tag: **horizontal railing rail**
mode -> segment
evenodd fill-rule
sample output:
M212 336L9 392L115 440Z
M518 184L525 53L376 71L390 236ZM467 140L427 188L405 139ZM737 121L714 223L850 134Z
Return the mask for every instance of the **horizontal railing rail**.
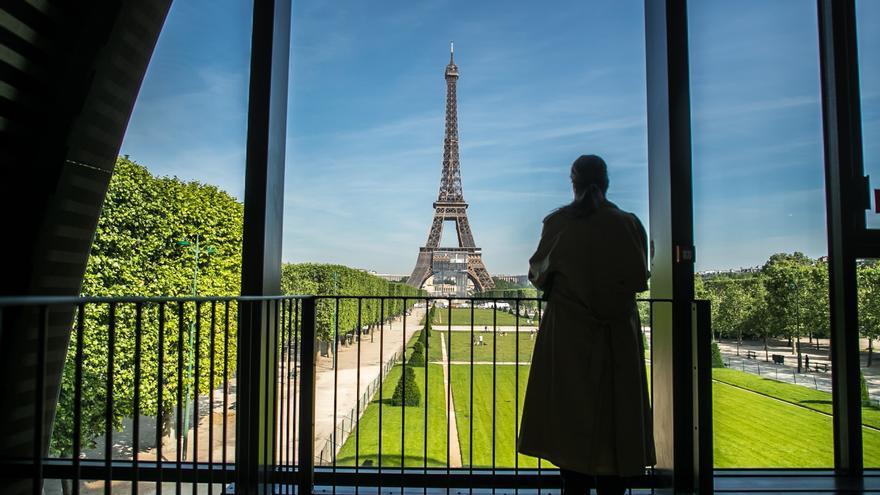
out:
M185 485L204 486L208 493L232 493L237 478L236 447L238 441L261 441L267 445L268 482L283 494L317 485L342 486L469 488L558 488L558 470L545 461L515 452L522 404L534 346L546 303L538 297L496 297L360 295L183 297L0 297L0 342L5 331L32 331L34 369L24 370L33 382L33 444L29 452L0 459L0 477L32 479L35 493L57 491L69 494L124 491L177 492ZM263 409L263 439L238 439L238 378L244 367L266 362L272 363L263 383L273 391ZM238 354L240 315L270 314L262 330L271 334L271 361L250 362ZM666 299L640 299L647 367L651 362L650 337L655 305L672 303ZM49 342L61 343L63 370L54 376L48 372ZM654 488L661 483L648 465L644 476L627 480L631 487ZM316 350L313 356L303 356L303 347Z

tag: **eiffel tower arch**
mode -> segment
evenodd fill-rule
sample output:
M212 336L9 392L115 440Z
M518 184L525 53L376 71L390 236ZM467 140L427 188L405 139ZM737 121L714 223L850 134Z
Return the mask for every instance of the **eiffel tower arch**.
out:
M433 202L434 214L426 245L420 248L415 267L407 282L411 286L422 288L430 277L441 278L442 285L452 285L458 288L453 295L464 295L467 280L471 281L476 291L484 291L494 288L494 283L482 259L481 249L476 246L466 212L468 205L463 198L460 168L456 86L459 75L458 68L454 62L452 44L450 44L450 60L445 71L447 86L444 144L441 182L437 201ZM458 243L458 247L441 247L440 242L445 221L454 222Z

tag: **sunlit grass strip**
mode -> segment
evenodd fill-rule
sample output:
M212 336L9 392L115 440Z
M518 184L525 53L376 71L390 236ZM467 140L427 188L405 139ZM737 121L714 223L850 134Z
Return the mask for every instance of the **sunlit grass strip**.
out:
M715 466L721 468L829 468L833 466L833 444L832 417L821 413L735 387L724 383L715 382L713 388L714 438ZM880 432L867 428L863 428L865 466L876 466L880 461Z
M796 385L758 376L733 369L719 369L713 369L713 379L719 381L748 389L827 414L832 414L832 397L831 393L810 388L812 384L811 374L800 374L798 379L803 380L806 386ZM876 428L880 428L880 409L873 407L862 407L862 424Z
M487 332L475 330L474 337L483 336L483 345L472 345L470 331L440 331L435 328L431 333L429 360L440 363L442 356L440 335L442 334L446 344L451 346L451 361L470 361L470 353L473 346L474 362L492 363L493 358L493 343L496 339L491 329ZM516 333L508 330L504 336L500 330L495 332L497 339L496 362L514 362L516 358ZM519 335L519 363L530 363L535 341L535 338L526 331L520 330ZM450 338L447 334L452 334Z
M515 424L514 399L516 367L512 365L498 365L496 369L497 390L496 395L496 434L495 438L496 468L514 468L514 455L519 455L519 468L537 468L537 458L516 454L516 437L518 428ZM474 382L473 467L492 467L492 365L480 364L474 366ZM456 421L462 455L462 463L466 467L470 464L469 455L470 414L469 393L470 365L452 365L451 380L455 406ZM519 417L521 418L522 407L530 367L526 365L519 365ZM552 467L548 462L542 462L542 467Z
M474 308L474 321L475 329L486 327L491 331L493 323L493 315L494 309ZM453 308L451 318L453 326L470 326L471 322L471 312L470 308ZM515 315L499 309L497 312L497 326L512 326L516 325L516 319ZM449 317L448 313L448 309L439 308L435 313L435 317L432 323L437 330L437 325L447 325ZM520 320L521 327L527 325L529 320L521 315ZM533 319L532 324L537 323Z
M437 364L428 364L428 435L424 435L425 393L424 389L426 367L413 367L417 384L421 393L421 401L419 406L407 406L405 417L405 443L404 462L405 466L420 467L424 465L424 447L427 440L427 467L437 467L446 466L446 413L442 366ZM387 375L383 389L382 440L382 467L401 466L401 441L402 407L391 406L391 398L402 371L402 365L396 365ZM362 466L366 463L376 468L379 464L378 432L379 418L379 400L377 396L368 406L359 422L360 448L358 459ZM353 430L337 456L337 464L341 466L353 466L355 461L355 433Z

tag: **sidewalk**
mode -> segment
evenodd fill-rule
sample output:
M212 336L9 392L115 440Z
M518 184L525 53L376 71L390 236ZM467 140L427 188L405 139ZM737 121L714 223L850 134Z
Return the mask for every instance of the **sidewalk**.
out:
M338 370L333 370L333 356L317 358L315 420L315 442L316 456L320 456L322 450L328 442L333 443L334 423L337 431L335 451L338 452L346 440L343 435L342 422L358 421L360 414L355 412L358 405L358 398L363 397L370 387L371 383L379 377L383 364L387 365L396 359L397 354L403 350L403 345L421 328L419 323L425 312L424 307L413 307L410 316L406 316L406 328L404 337L404 320L401 316L382 328L377 327L371 335L363 335L360 344L360 377L358 381L358 346L357 341L347 346L339 345L337 359ZM326 463L333 458L330 451L326 451L323 460ZM367 404L361 401L361 414L366 408ZM374 397L366 397L367 403ZM373 388L374 393L378 393L378 389ZM334 400L336 413L334 418Z
M809 356L810 372L797 373L797 354L791 352L791 347L784 341L772 340L768 341L768 349L765 354L762 341L744 341L739 348L739 355L737 355L737 344L735 340L725 339L717 341L724 361L729 367L764 377L825 391L831 393L831 376L833 368L828 358L828 349L827 340L815 341L812 345L802 340L801 349L802 360ZM871 367L867 367L867 353L861 352L861 369L867 384L869 396L872 401L880 401L880 359ZM785 364L779 365L773 363L772 358L774 354L784 355ZM755 353L756 359L747 359L748 350ZM828 372L822 371L827 364ZM820 372L814 371L818 364ZM874 358L880 358L879 354Z

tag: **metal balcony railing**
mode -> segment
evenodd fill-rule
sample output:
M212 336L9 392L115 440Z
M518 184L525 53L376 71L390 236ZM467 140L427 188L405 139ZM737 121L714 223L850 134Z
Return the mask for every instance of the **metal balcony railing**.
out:
M544 302L535 298L311 296L269 297L97 298L0 298L0 311L35 324L33 454L3 461L5 471L32 480L34 493L179 493L200 488L200 493L233 493L237 477L236 449L240 442L259 442L269 472L265 479L281 494L318 486L341 487L558 488L558 471L546 462L517 454L515 448L525 386ZM257 431L240 424L238 379L247 366L262 366L260 386L265 388ZM242 315L261 315L265 341L262 360L245 359L236 352ZM51 347L50 339L69 340L61 380L46 371ZM646 346L646 366L651 364L650 331L655 305L671 303L666 300L639 300ZM650 488L657 484L648 465L644 476L630 481L631 487ZM69 321L67 335L50 334L51 322Z

